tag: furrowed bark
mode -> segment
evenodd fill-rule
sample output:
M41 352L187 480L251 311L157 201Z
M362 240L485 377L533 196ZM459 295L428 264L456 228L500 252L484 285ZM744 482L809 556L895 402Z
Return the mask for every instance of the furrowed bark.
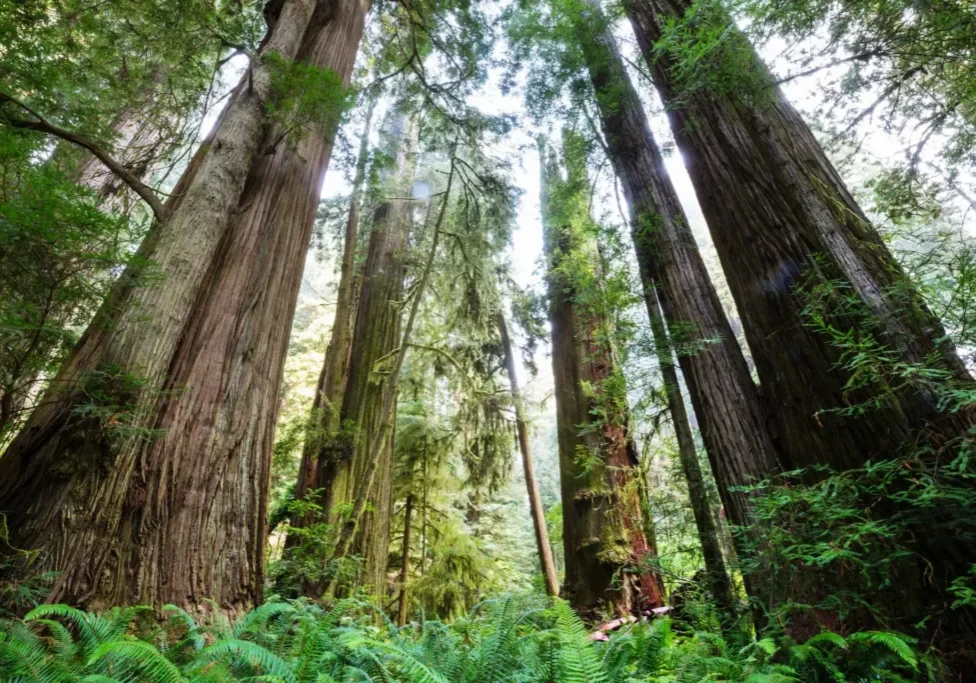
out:
M304 447L295 490L295 500L304 500L308 491L322 488L325 484L319 462L328 455L327 445L339 430L342 395L345 388L352 332L353 299L362 189L369 155L369 132L377 97L373 95L367 109L365 125L358 155L345 230L342 260L331 336L318 382L310 419L311 426ZM291 520L292 525L302 527L312 522L311 516ZM291 535L286 542L290 547L296 541Z
M688 223L649 128L647 118L596 0L584 0L583 22L578 28L580 42L596 95L604 135L613 167L620 179L630 208L634 244L650 318L656 305L655 284L660 288L662 308L679 350L678 356L725 509L733 522L742 526L751 520L749 497L729 489L764 479L777 469L777 454L761 412L758 392L748 373L747 366L704 265Z
M187 387L177 400L166 401L156 426L168 435L150 449L146 493L151 503L133 526L148 537L140 562L152 572L146 579L162 586L172 583L190 591L198 605L215 590L240 610L261 602L267 529L268 486L281 379L304 262L339 117L302 131L296 145L282 140L276 125L268 134L275 148L268 147L252 168L233 226L222 242L170 370L167 390L174 394ZM297 58L310 65L337 73L344 89L349 84L369 5L367 0L348 0L317 5ZM198 556L185 552L188 544L202 549Z
M0 506L12 524L11 546L39 550L34 569L52 569L60 572L49 600L99 609L118 604L173 602L198 611L210 597L227 611L247 609L261 596L267 477L278 378L285 347L305 235L309 231L328 146L315 134L300 143L304 156L280 146L269 153L271 74L262 56L275 51L285 61L296 57L302 44L310 60L331 52L311 38L328 36L332 11L344 17L349 5L318 4L305 0L286 0L278 5L273 26L250 70L166 221L155 227L139 251L155 263L162 282L141 282L134 268L125 275L62 368L50 393L0 461ZM346 25L336 41L350 70L358 41Z
M411 307L399 345L396 350L394 364L389 375L390 385L384 390L378 431L370 445L369 456L357 481L353 509L343 523L333 556L339 559L347 556L354 537L362 522L367 502L373 493L377 471L380 467L380 455L386 441L392 431L399 375L408 349L416 317L435 261L442 228L452 191L456 168L456 143L452 151L451 166L439 213L434 226L431 242L422 271L415 287Z
M499 311L497 321L516 418L516 427L519 447L522 458L523 467L541 569L545 583L547 593L552 596L559 596L559 582L547 533L545 516L540 497L529 442L521 394L518 383L512 346L503 312Z
M761 92L741 97L683 89L668 54L656 55L653 48L669 21L680 21L691 6L690 0L629 0L625 8L658 91L669 110L669 118L729 282L756 365L764 397L773 412L773 424L785 468L825 465L842 471L918 448L931 448L933 468L946 461L944 446L968 432L974 420L971 409L950 414L939 405L939 395L925 382L886 377L865 387L850 389L851 371L839 345L815 326L805 309L814 302L830 327L877 341L899 363L941 370L950 379L969 389L973 383L936 317L926 307L798 113L784 97L749 44L727 17L726 39L751 65ZM897 612L911 613L928 600L917 597L965 573L976 559L972 543L922 531L917 543L924 562L899 580L905 583ZM976 620L959 609L936 629L939 638L954 638L953 629L962 628L971 654ZM862 415L846 416L838 410L857 403L872 404ZM811 634L817 624L798 625L797 635ZM838 628L836 616L824 615L828 627ZM829 291L820 301L813 295L818 286ZM931 603L940 604L946 598L931 594ZM921 616L909 614L905 622L912 624Z
M826 463L841 469L859 466L875 454L897 450L906 435L937 413L932 394L916 390L894 398L889 406L854 420L822 412L850 404L853 397L845 396L846 373L839 363L841 351L810 326L802 311L807 302L799 288L834 281L842 281L879 321L884 339L908 362L925 363L935 358L936 365L962 381L970 379L938 320L925 307L804 122L768 77L768 99L759 104L737 103L702 92L682 93L667 57L655 58L653 44L660 38L664 22L682 17L691 3L684 0L637 0L627 3L628 15L663 101L670 106L669 117L725 270L736 275L728 279L753 353L765 397L777 408L775 421L789 468ZM838 323L857 324L857 319L831 310ZM769 77L755 55L755 68Z
M391 369L401 335L403 289L406 267L403 261L411 230L412 201L401 199L409 194L414 178L417 144L417 128L413 118L402 112L394 112L386 132L395 158L394 175L383 189L389 198L378 205L373 213L373 229L362 274L362 282L344 396L342 400L339 425L354 425L355 432L326 437L328 452L318 456L325 510L330 513L340 504L363 505L361 525L357 519L357 536L349 539L350 548L355 543L356 554L365 559L361 583L377 592L385 586L390 537L389 520L392 503L392 442L390 429L384 428L384 420L390 420L395 404L386 412L385 407L389 392L396 393L396 377ZM371 472L377 485L363 488L361 483L366 472ZM331 514L342 534L346 521ZM343 553L334 552L334 557L344 558L348 549ZM373 510L364 515L367 503ZM323 592L328 585L317 588Z
M561 270L568 256L570 262L590 246L573 226L589 216L582 215L577 196L554 198L552 194L560 189L559 171L554 158L546 158L545 145L540 141L544 243L548 266L549 315L552 333L552 356L558 437L565 564L564 590L575 609L593 618L607 605L620 616L664 605L663 586L658 576L651 571L635 572L633 567L649 561L657 552L645 533L646 520L640 498L641 488L634 479L638 474L636 449L627 431L629 418L626 407L617 407L599 423L593 417L598 401L605 397L602 385L616 370L611 349L596 335L600 315L576 305L573 279ZM586 187L585 170L570 165L570 182Z

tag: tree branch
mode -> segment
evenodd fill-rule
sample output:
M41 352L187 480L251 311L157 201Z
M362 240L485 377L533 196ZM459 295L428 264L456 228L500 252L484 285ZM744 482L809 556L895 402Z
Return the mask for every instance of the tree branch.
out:
M846 63L854 61L860 61L864 62L868 61L872 58L886 54L885 52L878 50L871 50L847 57L833 60L827 63L785 76L775 81L775 85L781 85L796 79L805 77L826 69Z
M18 107L34 117L35 121L4 116L3 121L15 128L38 131L59 138L86 149L125 183L148 204L159 222L165 222L166 212L163 204L151 189L134 175L122 164L89 139L79 134L61 128L51 123L20 101L0 91L0 104L8 102Z

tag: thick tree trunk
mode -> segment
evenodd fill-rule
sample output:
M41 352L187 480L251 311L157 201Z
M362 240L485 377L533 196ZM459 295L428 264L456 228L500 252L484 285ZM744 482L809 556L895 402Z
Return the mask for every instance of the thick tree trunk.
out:
M503 314L500 310L497 316L499 332L503 348L506 368L515 411L518 442L521 455L529 502L541 568L545 583L547 593L552 596L559 596L559 582L548 537L544 512L541 501L530 448L521 394L517 378L514 356L506 322Z
M726 569L721 546L702 472L699 463L696 445L678 380L673 353L660 307L656 305L649 309L651 326L659 365L678 447L678 455L687 484L688 492L711 591L719 610L727 617L735 613L735 601L732 584Z
M843 470L898 450L907 436L938 417L933 394L917 386L886 396L881 405L855 420L822 412L872 398L869 392L845 392L848 376L841 361L842 350L814 328L804 313L813 287L834 281L844 288L824 312L834 324L865 327L908 363L934 364L962 381L970 379L939 322L926 308L825 155L809 128L773 84L755 55L755 70L767 78L769 92L759 96L761 104L735 102L703 92L681 93L667 58L656 59L652 50L665 22L682 16L691 3L685 0L636 0L627 4L630 19L661 96L669 108L669 117L726 273L735 274L729 280L767 401L776 406L775 422L788 467L828 464ZM840 311L840 297L856 296L868 315L862 318Z
M664 605L663 588L659 577L650 571L637 574L632 569L656 556L656 550L647 540L639 490L633 478L638 475L636 448L629 436L626 405L600 406L598 400L615 401L606 396L603 382L616 372L611 350L597 335L599 312L585 310L575 303L575 282L560 268L585 254L585 239L575 233L580 222L588 220L585 207L589 204L561 188L555 159L546 159L544 144L540 144L542 175L542 212L548 271L549 312L552 335L552 357L555 392L566 570L563 589L576 610L592 617L609 605L619 616ZM586 187L585 170L570 163L571 183ZM598 424L594 416L598 406L607 414Z
M406 268L403 260L410 236L412 202L401 198L408 196L413 182L416 157L416 123L406 113L394 113L387 132L395 158L395 172L382 191L389 197L373 211L373 228L363 269L361 291L349 360L347 381L341 407L339 425L355 425L355 433L327 437L327 451L319 454L320 483L324 491L324 508L332 512L337 505L355 503L358 483L369 466L369 460L376 447L376 476L369 500L370 508L354 540L355 553L366 560L361 583L375 591L385 588L390 536L389 520L392 501L392 435L381 428L384 398L396 381L388 373L400 341L402 314L401 306Z
M655 284L661 289L663 309L672 332L672 340L680 349L678 356L725 509L735 524L746 524L750 519L748 496L729 489L763 479L777 469L776 453L761 412L758 393L708 274L675 191L667 175L660 152L650 132L648 122L597 0L585 0L587 11L581 14L580 41L594 88L608 152L630 207L634 243L643 282L649 317L656 305Z
M766 401L774 411L774 426L785 468L826 465L842 471L913 449L921 453L931 446L937 468L955 437L963 436L974 422L971 409L950 414L939 405L939 395L923 382L898 377L897 363L939 369L968 388L973 383L938 320L929 311L847 189L806 124L773 83L763 64L728 19L727 38L738 52L752 60L751 74L766 88L756 96L728 97L705 91L682 91L668 56L655 57L654 46L667 22L681 19L692 4L690 0L632 0L626 4L627 13L663 101L668 105L671 125L711 232L744 326ZM925 563L916 574L923 587L903 587L915 607L931 576L937 589L966 572L976 559L975 547L966 540L919 529L919 549ZM808 306L836 331L855 334L858 340L876 342L893 358L892 367L863 386L853 388L844 349L814 324ZM834 412L854 404L865 404L866 410L855 417ZM896 599L903 614L916 608ZM953 629L939 617L943 635ZM942 604L944 597L932 596L931 602Z
M357 252L361 197L369 154L369 140L370 126L377 99L374 94L367 108L365 125L358 155L345 230L343 250L335 311L330 339L319 378L310 418L310 428L307 433L295 489L295 500L304 500L308 491L321 489L325 483L322 479L323 472L319 465L323 457L328 457L328 445L340 429L340 415L342 394L345 389L353 325L355 266ZM305 526L313 521L307 517L292 520L292 526ZM288 540L289 546L295 542L291 535Z
M264 553L268 471L278 386L300 272L334 129L308 134L295 148L268 145L278 135L267 119L272 75L259 54L203 153L164 223L153 229L140 254L155 261L163 282L139 282L135 271L128 272L62 368L45 405L37 410L0 463L0 505L13 525L12 544L41 552L35 567L61 571L50 599L96 608L135 602L159 605L170 602L201 610L210 597L226 610L244 610L260 599ZM332 67L348 82L368 4L351 0L338 3L286 0L275 4L261 56L275 51L284 60L300 56L313 65Z
M413 504L413 494L408 494L405 502L404 519L404 526L401 555L400 580L400 593L398 599L398 611L397 624L402 627L407 623L409 602L407 592L410 562L409 561Z

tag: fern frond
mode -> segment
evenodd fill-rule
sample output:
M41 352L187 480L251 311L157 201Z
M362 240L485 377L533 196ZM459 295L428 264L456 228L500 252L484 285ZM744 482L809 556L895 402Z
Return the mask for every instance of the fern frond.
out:
M143 677L156 683L181 683L183 678L179 670L149 643L133 640L117 640L104 643L97 648L88 661L89 668L104 659L111 662L112 670L139 675L137 679Z
M296 680L290 666L276 655L265 648L253 642L237 639L228 639L219 641L203 649L194 660L194 664L199 665L222 660L229 657L244 661L249 667L259 670L260 674L265 675L279 676L291 683Z

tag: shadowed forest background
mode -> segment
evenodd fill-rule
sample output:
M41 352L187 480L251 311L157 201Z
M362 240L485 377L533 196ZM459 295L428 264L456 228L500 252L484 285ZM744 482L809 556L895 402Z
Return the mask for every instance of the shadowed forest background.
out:
M0 0L0 681L784 682L788 681L976 681L976 174L976 6L955 0Z

